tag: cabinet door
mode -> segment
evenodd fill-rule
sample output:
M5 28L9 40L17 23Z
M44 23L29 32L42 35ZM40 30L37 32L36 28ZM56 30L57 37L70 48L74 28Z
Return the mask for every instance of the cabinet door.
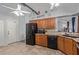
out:
M38 27L38 28L42 28L42 20L38 20L38 25L37 23Z
M46 35L42 37L42 46L46 46L47 48L47 35Z
M77 44L73 39L73 55L77 55L77 47L76 44Z
M58 49L64 52L64 37L60 37L59 35L57 42L58 42Z
M64 50L66 50L64 52L69 55L72 55L73 53L72 48L73 44L72 43L72 39L68 38L65 38L64 48L65 46Z
M55 18L51 18L50 21L50 28L53 28L54 29L56 25Z
M46 19L46 28L49 29L54 29L55 27L55 19L51 18L47 18L49 19Z
M50 17L47 21L47 26L49 30L51 27L51 22Z
M35 40L37 45L42 45L42 35L36 35L36 39Z
M46 28L46 20L42 20L42 24L41 22L42 25L42 28Z
M36 44L40 44L40 40L39 42L40 38L38 35L35 35L35 42Z
M36 40L36 44L39 45L43 46L47 46L47 35L36 35L36 39L34 40Z
M40 21L37 21L37 27L40 28Z
M47 36L45 35L41 35L40 38L40 44L39 45L43 46L47 46Z

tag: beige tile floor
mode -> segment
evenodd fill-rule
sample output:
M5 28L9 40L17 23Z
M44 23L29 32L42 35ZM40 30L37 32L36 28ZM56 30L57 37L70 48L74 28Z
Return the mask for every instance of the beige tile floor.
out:
M35 46L27 45L26 46L25 42L15 42L17 43L10 44L4 47L0 47L0 55L65 55L63 53L57 50L55 50L44 47L36 45Z

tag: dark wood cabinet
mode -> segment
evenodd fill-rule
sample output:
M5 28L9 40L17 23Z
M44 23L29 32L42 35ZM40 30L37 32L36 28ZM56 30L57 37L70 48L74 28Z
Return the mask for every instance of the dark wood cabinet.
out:
M48 43L47 42L48 37L47 39L47 35L43 34L36 34L35 37L35 41L37 45L39 45L47 47Z

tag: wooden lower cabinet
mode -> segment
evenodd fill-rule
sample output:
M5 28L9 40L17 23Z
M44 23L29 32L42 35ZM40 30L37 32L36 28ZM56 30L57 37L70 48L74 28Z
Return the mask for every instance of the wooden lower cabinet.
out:
M73 39L73 55L77 55L78 54L77 49L77 45L75 44L77 44Z
M73 54L73 49L72 51L73 47L73 44L72 39L68 38L65 38L64 43L64 51L66 54L71 55Z
M47 45L47 38L48 40L47 35L41 34L36 34L35 37L35 41L37 45L39 45L47 47L48 43Z
M58 39L58 49L68 55L77 55L77 48L76 44L77 44L72 38L68 38L61 36L59 36Z
M57 43L58 45L58 49L63 52L64 52L64 37L58 37Z

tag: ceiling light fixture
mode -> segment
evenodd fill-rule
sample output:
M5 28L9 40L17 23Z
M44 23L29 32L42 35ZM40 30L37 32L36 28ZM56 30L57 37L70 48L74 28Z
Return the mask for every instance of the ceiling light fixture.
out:
M54 9L52 8L57 7L61 4L57 3L51 3L51 5L50 9Z
M56 3L51 3L51 5L50 9L53 9L55 4Z
M57 7L61 4L57 3L56 2L55 7Z

